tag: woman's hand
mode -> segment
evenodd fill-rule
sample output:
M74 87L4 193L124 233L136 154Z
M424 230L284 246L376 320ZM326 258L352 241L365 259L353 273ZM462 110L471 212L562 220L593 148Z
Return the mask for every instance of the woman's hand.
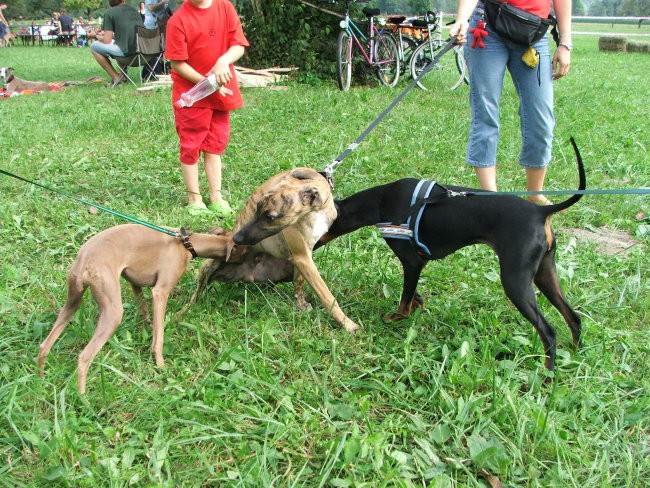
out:
M449 33L450 37L457 36L456 44L462 44L466 43L467 39L467 35L466 34L468 30L469 26L469 22L466 20L457 20L450 28Z
M571 55L570 50L565 46L561 45L557 47L553 56L552 66L553 68L553 79L555 80L560 78L564 76L568 73L570 69L571 59Z

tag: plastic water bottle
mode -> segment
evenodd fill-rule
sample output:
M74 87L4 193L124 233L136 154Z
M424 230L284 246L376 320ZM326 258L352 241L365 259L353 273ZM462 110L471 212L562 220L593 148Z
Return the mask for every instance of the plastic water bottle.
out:
M215 92L219 87L214 74L211 74L204 79L189 90L181 95L179 100L175 104L177 108L189 107L193 106L193 104L200 100L205 98Z

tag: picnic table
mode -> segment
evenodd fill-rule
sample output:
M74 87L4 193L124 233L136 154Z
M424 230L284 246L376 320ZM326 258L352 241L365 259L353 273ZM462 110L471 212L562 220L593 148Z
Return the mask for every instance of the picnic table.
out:
M77 22L75 25L75 30L71 33L61 33L55 34L51 32L54 30L54 25L50 23L25 25L19 26L16 36L24 46L31 45L43 45L47 44L55 46L60 45L70 45L80 39L86 41L88 30L100 31L100 25L89 24L83 25Z

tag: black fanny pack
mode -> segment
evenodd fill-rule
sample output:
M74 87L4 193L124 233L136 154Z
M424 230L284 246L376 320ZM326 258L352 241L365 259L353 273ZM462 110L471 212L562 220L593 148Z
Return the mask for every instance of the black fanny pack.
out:
M549 27L556 25L556 20L552 15L545 19L515 7L500 0L484 0L486 17L491 28L502 37L518 44L531 46L542 38L546 33Z

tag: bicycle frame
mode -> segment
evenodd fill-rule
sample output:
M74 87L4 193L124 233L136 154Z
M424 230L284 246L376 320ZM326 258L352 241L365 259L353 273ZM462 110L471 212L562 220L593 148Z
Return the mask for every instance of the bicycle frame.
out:
M354 41L354 44L350 43L350 56L354 45L358 48L368 64L382 64L374 62L374 44L376 35L378 32L375 25L374 17L369 17L369 30L370 38L368 38L349 16L349 12L346 7L344 19L340 23L341 29L346 31ZM364 47L364 44L368 46L369 53L367 53Z
M337 44L337 81L341 90L346 91L350 86L354 49L359 50L367 66L372 67L381 84L385 86L393 87L398 83L400 69L398 49L392 36L382 34L376 21L379 10L364 8L364 13L368 19L369 27L365 33L351 18L349 12L349 5L355 0L344 0L345 7Z

